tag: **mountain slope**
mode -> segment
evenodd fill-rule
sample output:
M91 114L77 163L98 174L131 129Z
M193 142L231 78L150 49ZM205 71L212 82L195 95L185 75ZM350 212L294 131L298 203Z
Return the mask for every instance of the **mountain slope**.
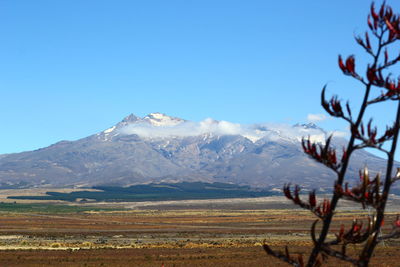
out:
M196 123L158 113L153 113L141 118L132 114L125 118L118 124L100 133L75 141L63 141L39 150L0 156L0 187L53 186L131 185L139 183L193 181L235 183L257 187L281 187L284 182L293 182L303 184L307 187L332 187L334 174L328 169L308 158L301 149L300 142L302 136L309 136L314 140L322 142L328 133L312 124L288 126L267 124L243 125L209 119ZM385 161L365 151L358 151L349 168L349 176L355 180L359 169L367 165L372 171L384 171ZM345 139L336 136L333 143L340 148L345 144Z

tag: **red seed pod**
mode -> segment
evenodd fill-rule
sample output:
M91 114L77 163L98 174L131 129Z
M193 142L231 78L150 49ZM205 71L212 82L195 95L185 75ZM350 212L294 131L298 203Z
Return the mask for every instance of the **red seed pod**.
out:
M356 222L355 222L352 227L352 231L357 233L358 232L361 230L361 225Z
M321 215L321 208L322 207L318 206L315 211L316 211L316 213Z
M343 112L340 102L337 98L337 96L333 96L330 101L330 104L336 116L340 116L344 113Z
M344 161L347 159L347 151L344 147L343 149L343 152L341 161L343 162Z
M370 18L370 15L368 15L368 19L367 22L369 27L372 32L373 29L373 25Z
M371 49L371 46L369 38L368 32L365 33L366 47L369 49Z
M290 188L290 184L285 184L283 188L284 193L287 198L292 200L293 198L291 194Z
M364 47L366 47L366 46L361 38L357 36L358 37L355 37L357 43Z
M297 185L296 184L294 191L294 196L293 201L297 204L301 203L300 196L299 198L300 187Z
M387 6L386 9L385 19L389 20L389 22L392 18L393 14L392 8L389 6Z
M316 205L316 199L315 190L313 190L313 191L309 193L309 203L312 208L314 208Z
M380 9L379 14L380 18L384 17L385 6L383 3Z
M326 213L329 213L331 210L331 205L329 200L327 200L326 211Z
M351 74L354 74L355 72L355 60L354 56L349 56L346 61L346 67L347 71Z
M370 137L370 141L374 144L378 143L377 142L376 140L377 130L375 127L374 130Z
M400 217L398 214L396 220L394 223L394 224L396 227L400 227Z
M323 203L323 207L322 208L323 214L327 214L328 210L328 203L327 199L324 199Z
M375 12L374 2L373 4L372 2L370 9L371 14L374 20L378 20L379 18L379 17Z
M383 77L382 73L383 72L379 71L377 73L377 79L375 84L378 86L384 86L385 80Z
M392 127L388 127L385 132L385 135L383 135L387 138L391 138L394 134L394 129Z
M368 66L367 73L367 77L370 83L374 83L376 82L378 78L377 79L376 71L375 69Z
M333 164L337 164L337 160L336 153L334 150L332 150L331 155L331 161Z
M385 88L389 90L393 90L392 91L396 89L396 87L395 83L391 80L388 78L390 77L388 77L385 82Z
M341 70L345 73L347 72L347 69L343 62L342 58L339 54L338 61L338 63Z
M306 148L305 141L306 143L305 138L304 140L303 138L301 143L303 151L308 154L308 149Z

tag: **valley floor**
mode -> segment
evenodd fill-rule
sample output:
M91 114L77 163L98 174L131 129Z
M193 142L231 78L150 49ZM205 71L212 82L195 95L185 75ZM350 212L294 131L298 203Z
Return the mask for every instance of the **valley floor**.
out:
M262 248L264 240L273 247L283 250L285 244L290 243L290 249L294 255L301 253L306 255L310 249L311 244L308 232L311 224L315 218L306 211L295 209L281 198L274 197L269 199L196 201L154 203L120 204L108 203L103 211L96 204L91 211L87 205L70 210L60 205L51 212L35 211L36 206L18 206L23 204L14 204L16 209L0 210L0 266L141 266L145 267L162 266L168 267L199 266L247 266L288 266L266 255ZM398 266L400 254L400 240L393 240L378 247L372 266ZM344 205L335 222L335 228L337 232L341 224L350 225L354 218L366 218L368 210L355 209ZM390 222L397 215L396 205L392 206L386 222ZM350 266L336 260L331 260L328 266ZM361 249L357 247L349 247L349 253L355 253ZM386 224L384 231L389 231L390 223Z
M42 267L46 266L69 267L78 267L87 266L96 267L100 266L131 267L160 267L164 265L166 267L214 267L218 266L229 267L236 267L240 266L253 267L258 267L263 266L268 267L282 267L290 265L265 255L264 251L258 246L253 247L239 248L233 248L183 249L184 248L175 249L99 249L72 251L54 251L44 250L34 251L30 250L0 251L0 266ZM383 248L379 247L371 264L373 267L392 267L399 266L399 259L400 249L396 247ZM332 267L351 266L337 260L330 260L326 266ZM308 248L296 246L291 246L293 252L298 252L303 253Z

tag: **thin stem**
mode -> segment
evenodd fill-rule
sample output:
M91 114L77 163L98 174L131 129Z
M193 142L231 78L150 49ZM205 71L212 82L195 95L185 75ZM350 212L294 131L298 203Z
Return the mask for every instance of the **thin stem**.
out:
M370 145L357 145L353 147L358 150L359 149L369 148L373 148L378 150L382 152L387 155L389 154L389 151L386 150L379 146L372 144L368 144ZM368 141L364 139L363 139L364 142Z
M359 264L358 263L358 260L352 258L342 253L332 249L328 247L323 246L322 249L323 251L329 255L337 258L344 261L350 262L355 265Z

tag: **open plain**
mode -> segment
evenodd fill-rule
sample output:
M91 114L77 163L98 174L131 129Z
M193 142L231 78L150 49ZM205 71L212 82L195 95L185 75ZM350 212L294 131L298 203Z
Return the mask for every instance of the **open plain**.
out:
M296 258L298 254L307 254L311 245L309 233L310 226L315 218L309 212L297 209L282 197L264 197L266 198L152 202L130 203L25 203L0 203L0 266L153 266L228 266L286 266L286 264L266 255L262 247L264 241L274 248L283 250L285 245L289 244L290 250ZM393 240L380 245L377 250L372 266L398 266L400 251L400 240ZM370 211L343 205L335 224L337 230L342 223L349 227L354 218L366 219ZM398 200L396 198L391 204L384 231L391 231L390 221L397 215ZM327 266L350 266L337 260L330 260ZM349 254L359 251L360 247L349 247Z

